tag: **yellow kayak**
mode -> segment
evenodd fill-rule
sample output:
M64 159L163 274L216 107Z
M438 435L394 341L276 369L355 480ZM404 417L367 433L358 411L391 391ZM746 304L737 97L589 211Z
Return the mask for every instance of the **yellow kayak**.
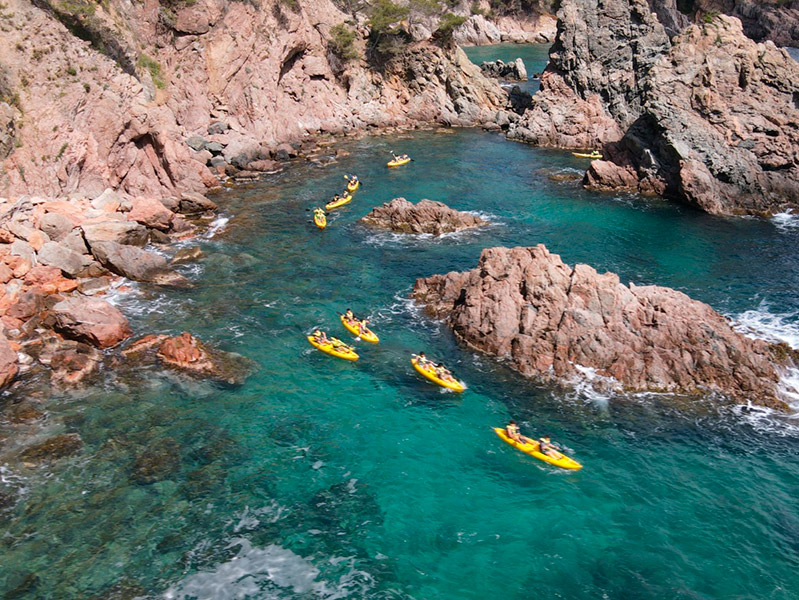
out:
M353 198L352 194L348 194L336 200L330 202L325 205L325 210L331 210L342 206L350 202Z
M539 452L539 448L540 444L536 441L535 443L520 443L510 438L504 428L494 428L495 433L506 442L521 451L540 460L559 467L567 469L578 470L582 468L581 464L569 457L559 453L561 457L555 458Z
M406 157L404 158L396 158L388 162L387 165L389 167L395 167L404 165L411 161L411 157Z
M597 151L594 151L590 153L586 153L572 152L573 156L582 158L597 159L602 159L603 155Z
M353 322L348 320L345 315L341 315L340 319L345 328L351 333L368 342L375 343L379 342L378 336L367 327L365 327L367 333L361 333L358 322Z
M434 369L430 367L424 367L418 364L417 357L411 357L411 362L415 370L424 377L433 382L441 386L459 393L464 391L466 387L463 383L456 380L446 380L439 378Z
M346 188L348 192L353 192L357 190L360 186L360 182L359 180L354 182L350 181L347 185L347 188Z
M338 340L335 338L328 338L333 343L325 344L321 344L312 336L306 336L310 344L322 352L347 360L355 361L358 360L359 356L351 347Z
M321 211L314 211L314 222L319 229L325 229L327 223L325 214Z

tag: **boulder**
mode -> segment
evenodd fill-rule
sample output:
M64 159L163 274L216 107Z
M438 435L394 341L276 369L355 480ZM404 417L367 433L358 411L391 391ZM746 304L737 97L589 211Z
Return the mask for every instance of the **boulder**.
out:
M102 363L102 354L96 349L86 344L74 343L62 346L49 353L49 365L52 370L51 377L51 383L59 385L68 385L72 386L81 384L89 377L98 372Z
M683 393L706 396L708 392L718 392L738 402L747 401L782 409L787 407L778 390L779 371L793 360L793 353L761 340L752 340L735 331L727 320L710 307L673 289L656 286L623 285L614 273L599 274L587 265L568 266L541 245L530 248L490 248L483 251L476 269L416 280L412 296L436 316L444 317L458 339L475 349L505 359L510 366L525 375L547 382L572 380L587 368L604 377L616 379L625 390Z
M76 277L88 267L92 262L91 257L74 251L62 244L53 241L45 243L38 253L38 260L41 264L56 267L65 274L71 277Z
M55 305L52 310L52 314L55 320L55 329L68 338L84 342L100 348L109 348L115 346L132 334L127 320L118 309L102 299L74 297L63 300Z
M157 229L161 231L169 231L174 214L163 205L160 201L153 198L145 197L137 197L134 202L132 209L128 214L129 219L151 228Z
M374 227L402 233L425 233L437 235L483 226L489 223L483 219L470 213L455 210L440 202L423 199L415 205L404 198L395 198L390 202L375 208L359 221L363 224Z
M19 368L17 362L18 357L16 352L12 349L4 333L0 332L0 389L4 388L11 383L19 372Z
M80 451L83 445L82 438L76 433L62 434L51 437L42 442L26 448L21 454L20 458L24 461L40 462L63 458L74 454Z
M16 303L9 308L6 313L8 316L23 321L29 319L40 312L44 309L44 295L38 288L33 288L21 293L18 298Z
M146 227L134 221L108 221L94 224L84 224L82 228L85 241L93 251L94 244L98 242L113 242L119 244L137 246L141 247L147 243L148 235Z
M133 280L168 285L168 281L173 280L175 284L183 285L188 283L183 277L167 269L167 261L163 256L134 247L111 242L97 242L92 245L92 252L99 262L110 271Z
M217 210L217 205L206 197L200 194L192 192L184 192L181 196L178 212L185 215L193 215L202 214L208 212L213 212Z
M90 203L92 208L105 212L116 212L121 206L123 201L119 194L110 188L106 188L103 192Z
M58 213L46 213L40 220L39 225L41 230L48 235L49 238L54 241L59 241L72 231L74 226L71 220Z

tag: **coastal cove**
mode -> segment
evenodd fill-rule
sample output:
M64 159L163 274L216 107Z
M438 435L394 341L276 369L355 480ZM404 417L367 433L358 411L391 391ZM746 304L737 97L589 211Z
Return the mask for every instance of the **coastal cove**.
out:
M799 345L799 218L785 213L771 219L715 217L662 200L585 191L578 181L588 162L563 151L532 148L480 130L441 130L342 142L349 155L324 168L301 161L257 183L231 187L215 197L222 215L206 236L178 244L201 247L204 257L179 269L196 285L193 290L167 290L135 284L112 294L137 334L191 332L212 345L252 358L260 368L239 388L222 387L163 372L156 367L106 372L93 388L51 396L38 381L7 393L39 398L49 410L46 422L33 425L0 424L0 437L28 442L62 432L80 434L84 447L76 456L34 467L12 459L0 465L1 595L20 598L346 598L440 600L542 596L572 598L795 598L799 593L797 421L794 416L742 412L740 407L654 395L612 396L599 394L582 380L563 388L538 387L493 360L459 347L441 324L428 318L408 299L415 278L474 267L483 247L544 244L564 260L618 273L624 283L668 285L710 305L754 332ZM356 223L373 208L400 195L414 202L425 197L480 214L493 225L438 238L374 232ZM577 473L560 472L505 445L490 429L514 417L528 434L552 433L585 467ZM348 308L369 317L381 344L358 343L359 362L338 361L311 348L304 337L315 326L348 341L336 314ZM445 363L470 387L462 396L443 392L414 375L408 358L420 350ZM328 229L318 232L308 211L344 188L344 173L357 173L364 183L352 203L328 216ZM415 158L406 168L385 169L390 150ZM161 475L148 484L139 476L146 461Z

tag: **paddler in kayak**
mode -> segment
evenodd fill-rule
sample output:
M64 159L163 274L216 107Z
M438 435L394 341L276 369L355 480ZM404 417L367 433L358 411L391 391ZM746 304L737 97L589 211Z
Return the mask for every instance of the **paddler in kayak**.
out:
M508 424L505 428L505 430L509 438L519 443L536 444L535 440L521 434L518 426L515 421L516 420L511 419Z
M429 368L432 363L426 357L424 352L420 352L417 354L411 356L417 358L417 364L421 367L426 369Z
M326 345L331 343L329 339L327 338L326 333L320 330L316 329L312 334L312 335L317 342L322 345Z
M550 435L544 435L538 440L539 446L539 451L543 454L555 459L559 458L563 456L558 450L558 446L550 441Z
M441 380L446 381L455 382L456 381L452 373L441 363L437 363L434 368L436 374Z

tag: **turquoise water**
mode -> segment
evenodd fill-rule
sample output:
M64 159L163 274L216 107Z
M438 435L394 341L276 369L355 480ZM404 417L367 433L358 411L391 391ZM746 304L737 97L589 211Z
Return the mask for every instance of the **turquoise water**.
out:
M64 431L80 433L86 445L79 456L32 468L9 459L0 469L0 485L16 502L0 514L0 595L17 598L85 598L89 597L432 600L541 597L632 599L795 599L799 593L798 424L791 417L747 415L707 402L688 407L663 396L604 397L580 385L556 390L529 383L493 360L459 348L445 328L421 315L406 298L416 277L473 267L484 246L545 244L569 263L577 261L620 273L623 281L670 285L786 339L797 334L799 228L790 214L771 221L713 217L661 201L583 191L576 182L556 183L552 174L577 173L584 163L569 154L510 143L495 134L466 130L450 134L418 133L398 138L369 138L347 144L352 156L324 169L303 162L256 185L234 188L217 198L230 222L214 236L185 243L202 247L206 257L184 271L198 286L190 292L138 289L116 295L138 333L191 331L211 344L252 358L260 368L241 388L225 388L160 372L155 367L106 375L97 387L47 400L49 416L39 436ZM481 211L496 223L488 229L436 239L375 233L356 224L372 207L395 197L439 199L458 209ZM313 351L303 336L316 325L345 337L336 314L348 307L371 318L381 344L357 343L362 359L354 364ZM490 429L513 417L529 435L549 432L586 466L579 473L556 470L503 444ZM420 349L446 363L470 386L463 395L446 393L416 377L407 360ZM332 215L327 231L315 230L306 211L342 188L345 172L357 172L366 184L351 204ZM179 460L160 482L136 483L132 466L143 451L178 448ZM406 169L385 169L389 148L416 158ZM24 432L19 425L1 424L0 435Z
M537 92L539 88L539 81L533 79L533 75L543 71L547 63L550 44L507 44L484 46L472 46L463 48L469 59L479 66L484 61L502 60L506 62L511 62L518 58L522 58L530 80L518 83L522 89L531 93Z

